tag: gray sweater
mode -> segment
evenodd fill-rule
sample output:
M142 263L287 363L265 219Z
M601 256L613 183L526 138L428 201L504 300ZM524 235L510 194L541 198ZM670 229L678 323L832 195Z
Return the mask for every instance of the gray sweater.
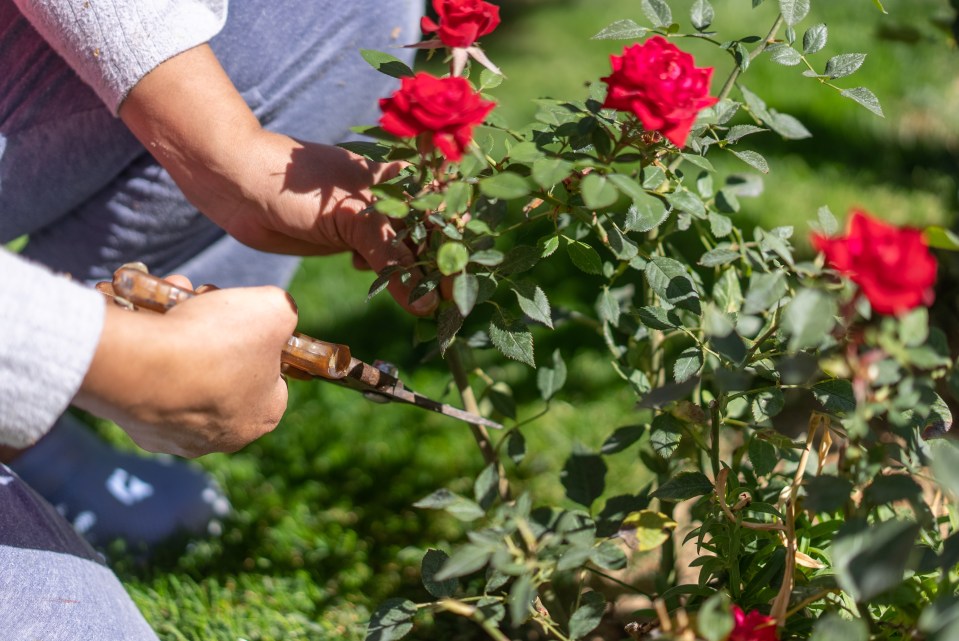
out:
M46 433L75 396L93 357L103 325L105 299L99 294L0 248L0 443L21 447L30 445ZM24 15L50 44L97 93L114 115L131 88L155 66L179 53L208 41L222 28L226 18L227 0L14 0Z

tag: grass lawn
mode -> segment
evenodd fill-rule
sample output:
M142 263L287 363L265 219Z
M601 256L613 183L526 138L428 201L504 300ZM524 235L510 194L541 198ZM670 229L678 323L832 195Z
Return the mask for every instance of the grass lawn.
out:
M292 382L290 408L279 429L233 456L209 456L200 461L228 489L237 514L219 539L194 544L184 556L158 560L147 568L121 563L118 569L130 593L164 640L362 639L369 612L380 600L395 596L422 597L417 568L425 547L441 547L461 537L461 525L447 517L410 508L413 502L442 486L468 494L482 462L468 429L452 420L408 407L372 404L353 392L320 383ZM881 119L799 73L761 59L742 81L777 110L798 116L815 135L808 141L784 144L769 133L756 137L756 150L766 155L772 169L761 197L743 202L742 217L767 226L795 223L800 241L805 236L805 223L824 204L840 215L856 204L894 222L952 223L956 206L956 168L959 116L952 107L959 96L956 54L935 22L948 4L938 0L885 0L890 16L882 16L869 0L818 1L811 21L827 22L832 36L826 50L814 58L821 67L830 55L857 50L869 54L864 68L842 87L866 85L879 95L886 117ZM519 0L504 9L504 24L485 47L509 79L491 92L512 124L529 118L535 97L578 97L588 82L608 73L608 53L619 52L624 42L588 40L590 36L620 17L646 24L637 0ZM393 360L411 388L456 404L443 363L412 341L416 325L384 295L365 301L372 275L353 271L345 257L305 260L292 288L301 312L300 330L328 340L348 343L359 358ZM571 373L566 389L547 415L523 428L531 454L515 474L540 497L563 498L555 474L574 445L596 448L615 427L637 421L633 398L612 372L598 336L572 328L538 338L537 351L561 344ZM526 368L493 360L488 366L489 375L512 385L520 419L532 417L544 408ZM768 1L753 13L747 2L715 3L734 32L765 33L774 17L774 2ZM626 452L610 472L608 494L638 490L646 475L638 460ZM702 65L716 64L716 89L729 71L729 61L704 44L686 40ZM420 629L421 638L469 638L470 629ZM672 1L675 16L685 21L690 1ZM729 174L750 169L733 158L721 165ZM771 82L784 74L795 82Z

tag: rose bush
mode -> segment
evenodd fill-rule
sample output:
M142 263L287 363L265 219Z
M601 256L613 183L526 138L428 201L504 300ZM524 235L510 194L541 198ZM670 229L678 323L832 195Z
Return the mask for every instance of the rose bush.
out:
M488 96L503 80L489 63L472 69L453 46L448 78L416 74L385 54L367 56L378 68L403 78L403 89L383 103L383 126L360 129L374 140L345 145L373 160L408 160L407 170L376 188L376 209L395 218L401 240L418 247L422 277L412 298L442 286L448 300L415 333L446 360L466 409L491 414L508 425L502 437L473 428L485 466L470 488L440 489L416 503L417 508L443 511L464 522L464 540L425 551L420 571L428 597L417 603L400 597L383 603L369 622L369 640L399 640L429 616L445 613L464 617L490 638L651 638L712 641L950 639L957 633L959 447L940 438L953 425L949 403L959 388L959 373L943 330L930 325L927 308L937 265L927 246L959 250L959 242L943 230L899 229L854 212L846 235L826 205L815 214L812 256L796 250L793 226L742 228L740 200L755 193L770 163L747 145L752 136L774 135L788 142L812 135L799 120L766 104L747 84L749 66L762 55L784 66L792 83L804 78L877 115L883 109L868 88L844 86L866 58L858 52L818 59L830 35L824 23L807 24L811 2L754 0L753 8L775 5L777 16L756 36L748 23L730 37L711 31L715 10L708 0L695 0L684 19L664 0L643 0L644 25L624 18L595 37L638 41L611 58L612 73L591 83L582 97L540 100L535 121L518 126L502 121ZM549 404L563 392L569 374L563 344L543 355L534 347L549 330L588 332L607 349L610 366L635 397L635 422L612 426L599 448L577 447L554 476L564 501L542 500L531 492L525 465L529 430L549 431ZM509 386L488 373L503 358L528 365L545 410L533 419L517 417ZM593 298L587 308L550 290L549 267L562 261L577 269ZM681 45L693 38L728 55L733 68L720 87L711 87L712 69L698 67ZM644 471L649 483L617 495L606 491L611 461L626 456ZM369 290L373 297L397 274L395 267L379 274ZM738 161L740 172L719 172L717 164ZM472 129L485 116L482 137Z

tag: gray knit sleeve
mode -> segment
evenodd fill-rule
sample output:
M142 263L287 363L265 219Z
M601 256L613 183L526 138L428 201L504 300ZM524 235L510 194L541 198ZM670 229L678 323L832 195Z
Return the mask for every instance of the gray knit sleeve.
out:
M0 443L20 448L30 445L46 433L75 396L89 367L100 338L105 314L105 298L96 291L80 285L0 248Z
M223 28L227 12L227 0L14 0L24 15L47 41L96 92L115 116L127 94L140 79L159 64L177 54L208 41Z

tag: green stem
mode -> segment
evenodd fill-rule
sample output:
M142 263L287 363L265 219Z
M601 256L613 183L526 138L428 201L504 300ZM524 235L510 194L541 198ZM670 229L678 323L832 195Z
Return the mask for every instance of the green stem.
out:
M469 382L461 351L469 348L457 341L447 350L446 359L450 370L466 411L479 415L479 409L475 394ZM497 455L486 426L470 424L471 430L487 465L495 465L498 473L500 498L505 501L509 500L511 492L504 468Z
M720 413L721 402L714 398L709 405L711 417L711 438L710 457L712 470L714 480L718 477L720 470L720 426L721 422Z
M766 47L774 41L776 34L785 20L780 12L777 18L766 37L749 55L750 62L762 54ZM722 88L718 96L719 101L726 99L731 92L742 71L741 65L736 64L733 69Z

